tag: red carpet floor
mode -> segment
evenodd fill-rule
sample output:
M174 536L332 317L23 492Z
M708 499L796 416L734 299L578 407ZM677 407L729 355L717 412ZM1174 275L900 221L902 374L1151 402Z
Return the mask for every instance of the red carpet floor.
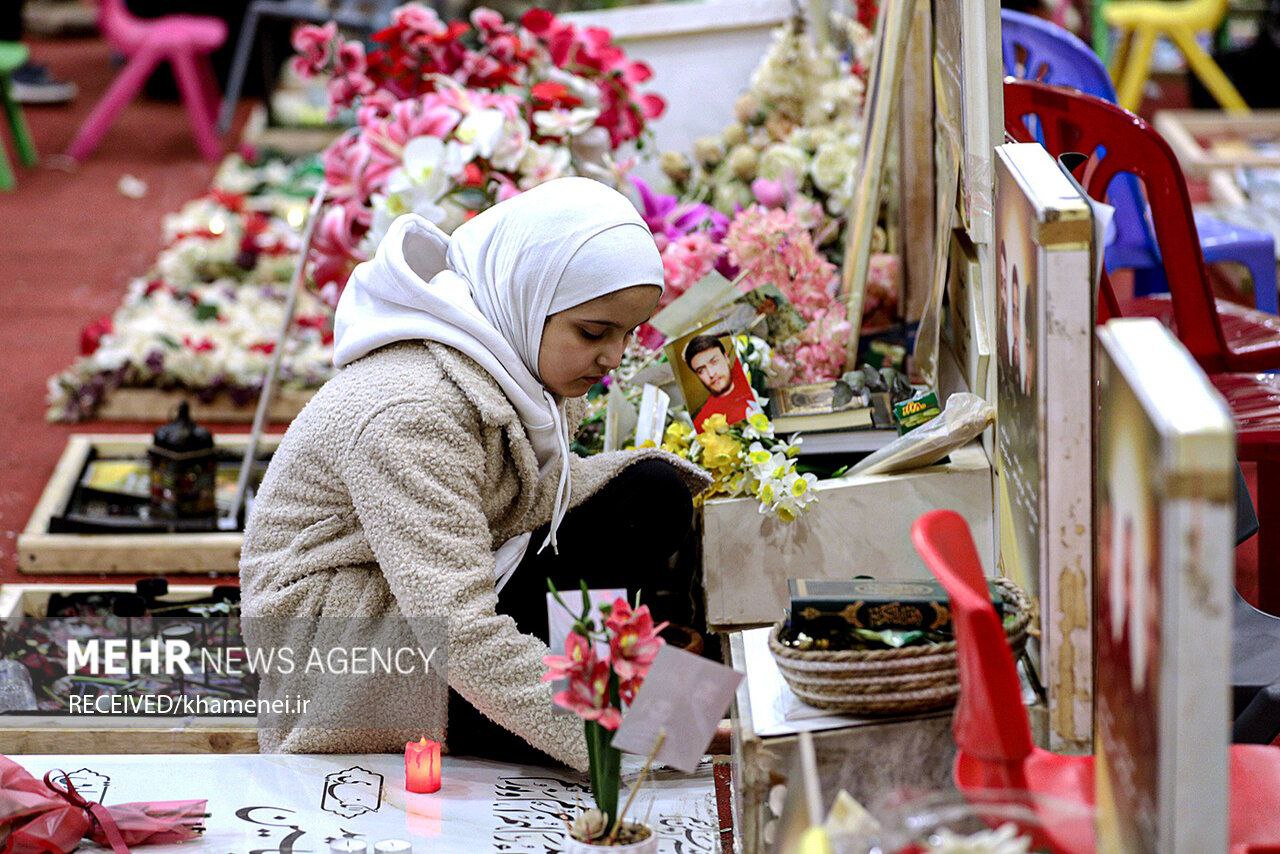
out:
M144 272L160 247L160 219L206 188L215 168L197 156L181 104L140 100L123 113L99 150L84 165L72 166L59 156L114 75L105 45L98 39L32 43L35 58L81 86L80 98L69 107L28 108L27 115L43 162L37 169L19 169L17 191L0 197L0 399L0 582L54 580L48 576L23 576L17 572L16 535L23 528L70 434L77 432L149 432L156 425L97 422L75 425L49 424L44 420L46 379L68 366L77 354L80 327L116 308L129 279ZM1256 544L1248 543L1237 554L1237 584L1245 598L1256 600ZM140 201L127 198L117 190L118 180L127 173L146 181L150 191ZM98 581L98 577L80 576L73 580Z
M68 366L78 353L79 330L85 323L115 310L129 280L146 271L161 246L161 218L207 188L215 166L198 158L182 105L140 99L123 112L100 148L84 165L74 166L61 157L81 123L115 75L105 44L97 39L31 42L35 60L48 64L58 76L75 81L82 91L70 107L27 107L26 114L42 163L34 169L17 167L17 191L0 196L0 392L0 582L53 580L48 577L20 576L16 570L16 535L26 523L69 435L75 432L150 432L156 425L95 422L75 425L49 424L44 420L46 379ZM144 199L125 198L116 187L125 173L141 178L150 187Z

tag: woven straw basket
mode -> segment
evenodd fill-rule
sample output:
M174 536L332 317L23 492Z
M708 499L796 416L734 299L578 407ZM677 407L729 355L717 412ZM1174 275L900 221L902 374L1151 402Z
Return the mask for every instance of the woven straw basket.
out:
M806 704L829 711L862 714L897 714L945 708L954 704L959 694L955 641L896 649L836 651L802 651L783 645L779 639L783 623L777 623L770 633L769 646L781 673L795 695ZM1031 600L1023 590L1006 579L998 578L993 581L1000 588L1016 619L1005 629L1008 641L1016 657L1024 647L1032 612Z

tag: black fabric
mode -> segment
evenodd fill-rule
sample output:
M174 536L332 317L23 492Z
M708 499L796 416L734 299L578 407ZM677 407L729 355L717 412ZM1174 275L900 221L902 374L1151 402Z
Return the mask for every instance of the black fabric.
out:
M1252 43L1240 47L1222 48L1218 45L1219 39L1215 36L1212 55L1223 72L1236 87L1247 104L1254 109L1274 109L1280 106L1280 90L1274 84L1274 79L1266 69L1274 69L1280 61L1280 0L1268 0L1258 25L1257 35ZM1192 107L1198 109L1220 109L1220 105L1196 75L1188 72L1189 92Z
M549 528L536 530L524 559L498 597L498 613L512 616L521 632L548 640L546 601L548 577L572 608L580 604L579 580L585 580L590 589L626 588L632 601L638 591L642 604L649 604L657 621L679 617L656 592L687 587L689 579L675 578L668 567L669 560L690 534L693 517L691 494L676 469L662 460L646 459L629 466L587 501L567 514L558 530L558 555L550 547L536 554ZM449 700L448 737L449 753L482 756L508 761L544 764L550 759L517 736L489 721L451 688Z
M18 42L22 40L24 32L23 25L23 10L26 0L0 0L0 41Z
M1232 744L1252 744L1271 745L1280 734L1280 681L1270 685L1257 692L1245 708L1235 716L1232 735Z
M1236 514L1235 537L1237 546L1246 541L1257 533L1260 527L1259 522L1247 485L1242 469L1237 462L1236 497Z

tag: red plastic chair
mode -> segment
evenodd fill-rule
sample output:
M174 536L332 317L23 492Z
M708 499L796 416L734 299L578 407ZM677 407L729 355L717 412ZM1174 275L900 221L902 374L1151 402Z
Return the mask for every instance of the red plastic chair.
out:
M967 795L1028 792L1092 806L1094 802L1093 757L1060 755L1035 747L1023 705L1016 665L997 614L992 606L978 552L965 519L953 511L941 510L924 514L912 525L912 543L930 570L947 591L951 605L953 625L958 646L957 663L961 690L952 724L957 751L953 774L958 790ZM1044 817L1056 851L1093 852L1093 826L1079 827L1079 821L1055 828L1051 816Z
M1141 119L1105 101L1072 90L1008 78L1004 84L1006 130L1017 139L1033 141L1023 117L1038 116L1046 146L1055 157L1072 150L1092 155L1100 145L1108 151L1081 182L1092 198L1103 198L1103 192L1117 172L1133 172L1144 181L1171 292L1169 296L1142 298L1120 306L1104 273L1098 312L1099 323L1112 316L1141 315L1157 317L1173 329L1227 399L1238 426L1238 459L1257 463L1259 532L1259 604L1263 610L1280 615L1280 411L1279 384L1270 376L1251 372L1280 368L1280 317L1215 299L1205 271L1185 183L1174 154L1159 134Z
M957 786L966 796L1008 792L1014 796L1023 791L1092 806L1095 802L1093 757L1060 755L1034 747L1021 699L1016 667L999 619L990 602L978 552L965 519L949 509L922 514L912 526L912 542L922 559L949 594L958 649L958 670L961 690L952 726L958 751L953 775ZM1230 841L1232 854L1280 850L1280 750L1272 746L1234 745L1230 747ZM1082 827L1079 820L1054 823L1053 817L1046 814L1044 823L1052 839L1037 841L1059 851L1086 852L1094 849L1092 827Z
M1280 374L1218 374L1209 379L1226 400L1231 410L1237 431L1237 456L1239 460L1255 463L1257 475L1258 551L1258 604L1261 610L1280 616Z
M207 159L216 160L222 154L214 124L221 95L208 57L226 41L226 24L217 18L201 16L169 15L154 19L140 19L130 14L122 0L99 0L99 26L112 49L128 58L127 64L82 125L68 152L74 159L83 161L98 147L118 114L138 95L147 79L158 65L167 61L171 66L201 154Z
M1092 198L1105 198L1107 187L1119 173L1131 173L1142 179L1150 208L1155 232L1171 294L1137 299L1120 307L1125 316L1153 316L1170 326L1208 374L1280 369L1280 317L1215 299L1206 272L1185 181L1175 155L1161 136L1142 119L1106 101L1067 88L1008 78L1004 84L1005 128L1012 137L1023 142L1036 142L1024 118L1036 116L1046 149L1056 157L1071 151L1095 156L1100 147L1107 153L1087 163L1081 185Z

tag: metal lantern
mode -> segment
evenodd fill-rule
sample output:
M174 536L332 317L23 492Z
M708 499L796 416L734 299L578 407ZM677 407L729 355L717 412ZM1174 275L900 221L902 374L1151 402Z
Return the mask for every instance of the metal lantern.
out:
M212 434L191 420L188 403L182 402L175 420L159 428L148 451L151 480L151 510L153 517L171 519L207 518L216 516L216 477L217 457Z

